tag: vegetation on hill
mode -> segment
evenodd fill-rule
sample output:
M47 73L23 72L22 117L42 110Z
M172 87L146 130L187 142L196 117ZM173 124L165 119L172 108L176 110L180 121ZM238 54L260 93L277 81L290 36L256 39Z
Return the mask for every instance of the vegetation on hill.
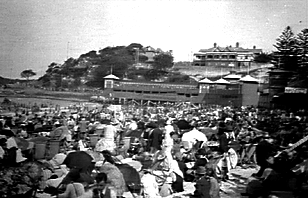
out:
M70 88L72 89L84 85L92 87L97 87L99 88L103 86L104 77L112 73L112 74L121 78L127 78L133 80L158 80L170 72L166 71L173 66L173 55L169 52L163 52L162 50L149 47L144 48L141 44L133 43L128 46L107 47L98 51L93 51L80 55L78 59L71 58L67 59L63 64L51 63L46 71L46 74L39 79L39 81L43 87L49 87L54 89L63 88ZM140 65L144 65L144 68L138 68L134 66L139 64Z

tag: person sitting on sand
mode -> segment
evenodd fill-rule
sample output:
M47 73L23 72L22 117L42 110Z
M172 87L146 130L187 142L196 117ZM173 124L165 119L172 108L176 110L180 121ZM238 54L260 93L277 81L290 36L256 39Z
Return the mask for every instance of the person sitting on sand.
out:
M219 195L220 188L217 180L214 176L214 170L211 168L206 168L203 166L199 166L196 171L196 175L197 181L195 185L196 190L195 188L194 194L190 197L195 198L220 198L220 193Z

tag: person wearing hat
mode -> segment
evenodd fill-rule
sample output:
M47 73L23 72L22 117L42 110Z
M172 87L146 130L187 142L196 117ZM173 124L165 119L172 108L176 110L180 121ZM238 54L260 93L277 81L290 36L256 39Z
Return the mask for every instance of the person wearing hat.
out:
M214 170L211 168L205 168L205 166L198 166L195 172L197 181L196 181L194 194L193 195L192 197L199 198L220 198L220 196L219 192L220 188L217 180L214 176Z

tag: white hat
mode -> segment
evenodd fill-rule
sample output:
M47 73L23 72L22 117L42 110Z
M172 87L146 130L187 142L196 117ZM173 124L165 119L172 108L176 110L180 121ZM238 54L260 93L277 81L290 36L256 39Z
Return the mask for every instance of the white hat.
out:
M166 122L167 126L168 125L172 124L172 120L168 119Z

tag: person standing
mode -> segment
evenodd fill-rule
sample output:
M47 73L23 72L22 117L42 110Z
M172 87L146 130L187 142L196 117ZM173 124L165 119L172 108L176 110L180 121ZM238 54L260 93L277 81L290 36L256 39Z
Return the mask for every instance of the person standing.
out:
M228 170L231 168L227 167L231 164L230 163L228 155L229 146L228 145L230 140L229 139L228 133L225 127L224 123L221 123L219 128L218 131L219 153L220 152L223 156L222 162L221 167L222 165L221 170L222 174L221 179L223 181L225 181L230 178L228 178Z
M149 137L150 153L154 154L157 150L161 150L162 140L163 133L164 127L164 125L163 124L159 124L158 127L153 130Z
M81 118L81 121L79 123L79 130L78 139L82 137L83 136L85 136L87 131L87 126L88 128L86 118Z
M273 137L267 134L263 136L263 137L256 147L256 157L257 165L261 166L260 167L259 171L255 174L252 174L257 177L261 177L265 169L270 167L274 162L274 155L276 154L277 150L273 143L274 141Z

